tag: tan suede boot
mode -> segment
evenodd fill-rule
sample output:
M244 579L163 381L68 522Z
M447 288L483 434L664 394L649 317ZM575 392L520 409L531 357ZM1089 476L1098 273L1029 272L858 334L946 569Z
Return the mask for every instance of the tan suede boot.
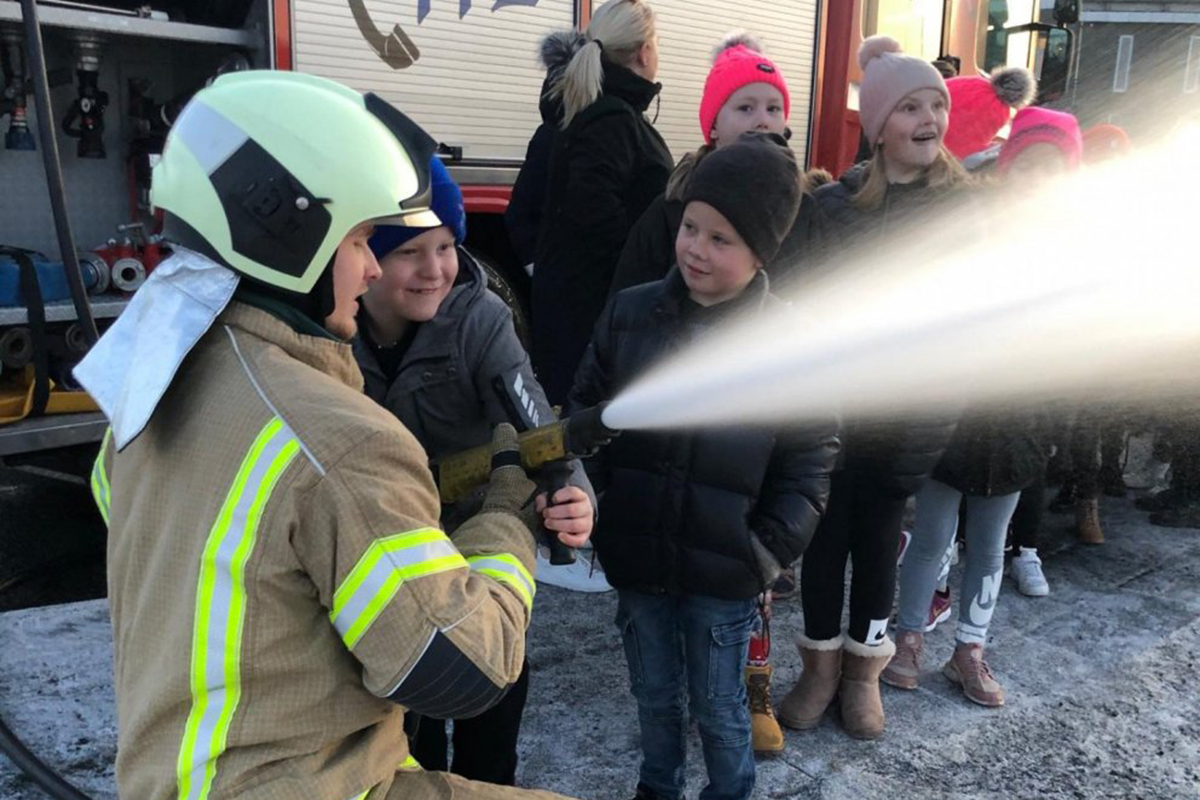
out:
M885 717L880 694L879 677L895 653L895 644L889 638L879 645L867 646L846 637L845 641L840 688L842 725L847 734L856 739L876 739L884 732Z
M762 753L778 752L784 749L784 740L783 733L775 717L769 691L772 667L768 665L759 666L747 664L745 670L752 729L752 742L754 751Z
M827 640L813 640L800 635L798 644L803 663L803 672L794 686L785 697L778 710L779 720L789 728L804 730L817 727L837 692L841 675L843 636Z
M1086 544L1104 544L1105 538L1100 523L1098 505L1098 500L1092 499L1090 500L1076 500L1075 507L1076 530L1080 541Z

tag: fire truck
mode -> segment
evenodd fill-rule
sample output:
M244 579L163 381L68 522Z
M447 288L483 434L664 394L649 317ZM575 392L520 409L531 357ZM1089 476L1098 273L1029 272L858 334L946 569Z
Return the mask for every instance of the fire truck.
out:
M105 424L98 413L52 413L78 411L71 392L44 391L49 380L59 389L72 389L70 369L88 348L89 314L102 331L166 252L157 235L162 220L149 205L149 177L172 121L189 97L217 75L231 70L273 68L318 74L388 99L429 131L463 192L469 220L467 246L485 266L492 288L512 306L519 333L527 332L528 277L509 243L502 218L529 138L539 123L538 100L544 74L537 57L540 39L553 29L586 28L596 0L153 0L41 1L0 0L0 61L5 76L0 118L8 120L0 158L0 308L0 462L19 463L23 454L97 442ZM802 163L838 173L850 164L860 143L856 91L861 75L854 55L863 37L889 33L919 58L954 60L962 74L982 73L1004 64L1027 65L1042 77L1041 102L1060 102L1066 96L1080 19L1079 2L1067 0L651 0L659 23L661 101L650 113L676 158L700 144L696 115L714 44L732 28L756 34L787 78L792 95L791 143ZM44 308L33 314L21 293L17 261L32 261L41 278ZM40 119L35 101L40 88L48 118ZM69 249L81 263L77 275L72 270Z

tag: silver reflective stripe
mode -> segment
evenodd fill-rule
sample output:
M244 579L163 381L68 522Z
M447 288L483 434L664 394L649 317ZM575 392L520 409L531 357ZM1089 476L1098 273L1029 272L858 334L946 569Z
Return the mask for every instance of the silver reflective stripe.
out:
M217 760L225 750L227 737L241 694L242 635L245 623L247 596L244 573L255 544L259 522L276 482L300 451L296 437L280 418L274 418L263 428L246 454L209 534L201 560L197 586L190 674L192 703L176 765L179 800L205 800L215 777Z
M531 575L521 562L515 556L508 554L472 556L467 560L472 570L508 584L520 595L527 608L532 608L533 599L536 593L536 585Z
M348 648L355 646L406 581L454 569L465 569L468 565L443 531L433 528L425 528L391 536L374 541L335 592L330 619Z
M248 140L247 134L218 111L200 101L193 101L187 105L174 126L175 135L179 136L207 174L211 175Z

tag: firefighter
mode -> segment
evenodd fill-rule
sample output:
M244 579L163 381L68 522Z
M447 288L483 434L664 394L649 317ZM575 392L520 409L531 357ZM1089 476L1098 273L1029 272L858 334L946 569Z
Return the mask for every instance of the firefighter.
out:
M280 72L249 72L224 76L196 96L175 124L153 175L152 200L166 215L166 235L176 247L78 369L78 376L111 420L91 482L109 529L108 562L119 730L117 777L120 796L147 800L223 798L318 798L322 800L525 796L533 793L475 783L444 773L423 772L409 754L402 724L405 709L441 718L472 716L492 706L520 676L533 597L534 541L523 509L534 488L520 469L511 427L498 428L494 438L497 465L481 512L448 537L438 526L439 500L421 445L393 416L365 396L350 345L360 296L380 269L367 244L374 223L437 225L429 204L431 138L384 101L311 76Z

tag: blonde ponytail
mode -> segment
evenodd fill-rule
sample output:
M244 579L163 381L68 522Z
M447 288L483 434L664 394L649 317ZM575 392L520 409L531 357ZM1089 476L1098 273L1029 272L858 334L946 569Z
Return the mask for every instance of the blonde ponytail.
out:
M551 96L561 98L564 110L562 127L566 129L575 116L596 101L602 93L603 81L602 55L606 54L611 61L622 66L629 66L634 62L642 46L656 35L653 10L642 0L608 0L594 14L587 30L585 44L576 52L551 89Z

